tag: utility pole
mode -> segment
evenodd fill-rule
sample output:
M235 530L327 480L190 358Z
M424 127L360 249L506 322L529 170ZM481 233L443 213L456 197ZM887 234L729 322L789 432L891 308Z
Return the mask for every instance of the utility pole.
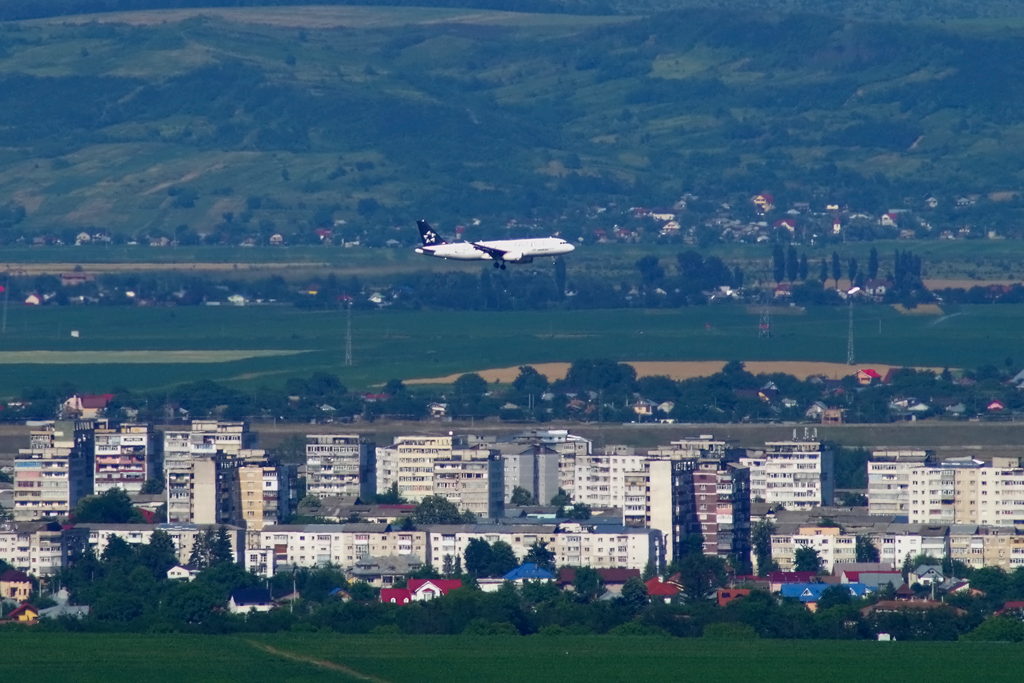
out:
M348 301L346 327L346 342L344 366L353 366L352 349L352 300L350 297Z
M852 295L849 300L848 316L847 365L851 366L855 364L854 345L853 307Z

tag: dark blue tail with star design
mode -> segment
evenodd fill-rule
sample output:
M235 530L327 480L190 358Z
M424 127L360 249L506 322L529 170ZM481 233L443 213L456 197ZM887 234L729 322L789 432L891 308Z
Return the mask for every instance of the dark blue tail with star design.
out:
M421 237L424 246L434 246L447 243L444 239L440 237L436 231L424 220L419 220L417 223Z

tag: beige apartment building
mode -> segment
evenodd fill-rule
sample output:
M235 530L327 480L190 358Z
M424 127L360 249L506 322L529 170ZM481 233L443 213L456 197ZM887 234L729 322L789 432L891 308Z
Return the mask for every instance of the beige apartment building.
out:
M935 466L914 468L911 473L910 488L910 522L926 524L958 524L990 526L1024 526L1024 471L1017 457L996 457L989 463L969 458L950 458Z
M504 516L504 464L500 455L497 451L482 447L453 450L448 459L435 459L433 474L433 494L443 497L463 511L468 511L484 518L496 518Z
M36 577L49 576L59 571L65 564L65 553L63 545L63 530L61 525L54 521L39 521L35 522L5 522L0 525L0 560L18 570Z
M339 496L369 497L377 492L376 448L374 443L357 434L315 434L306 436L306 472L307 494L323 498Z
M426 531L395 531L388 524L352 523L346 524L276 525L265 527L260 534L260 547L272 550L275 565L288 564L299 567L334 566L349 569L358 561L368 557L414 556L422 560L427 554Z
M133 424L129 423L111 427L98 427L94 433L94 492L99 495L112 488L121 488L131 495L140 493L146 479L162 477L153 429L149 424Z
M30 431L30 448L20 450L15 460L14 489L14 520L27 521L68 518L82 497L93 494L93 435L95 423L90 420L58 420L47 428Z
M876 450L867 465L869 514L910 517L910 483L913 470L929 465L932 453L924 450L908 449Z

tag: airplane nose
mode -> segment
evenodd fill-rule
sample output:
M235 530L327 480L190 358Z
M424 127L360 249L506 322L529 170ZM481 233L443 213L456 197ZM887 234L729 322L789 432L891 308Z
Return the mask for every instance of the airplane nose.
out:
M565 246L567 247L568 251L567 253L575 250L575 246L567 242L564 242Z

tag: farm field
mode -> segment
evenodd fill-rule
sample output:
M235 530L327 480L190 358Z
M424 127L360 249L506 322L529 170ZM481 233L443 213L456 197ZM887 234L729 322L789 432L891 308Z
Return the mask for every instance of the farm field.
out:
M11 307L5 334L0 335L0 352L90 352L89 363L75 363L59 356L52 362L1 362L0 395L15 395L24 388L69 382L86 391L162 389L202 378L244 387L281 386L287 378L321 371L337 373L351 389L369 388L392 379L432 378L487 369L605 357L620 361L813 361L842 363L846 356L847 311L843 308L819 308L775 318L773 339L757 338L758 312L728 305L651 310L456 312L374 310L353 312L354 365L344 367L345 315L339 311L310 311L284 306L144 308L94 307ZM857 363L958 368L1003 363L1006 358L1024 358L1024 306L994 305L951 308L941 316L902 315L886 305L855 308L855 342ZM166 362L155 362L154 352L191 352L168 357ZM142 352L137 363L125 362L120 352ZM221 352L221 362L208 362L207 350Z
M374 681L378 683L484 683L529 680L539 683L618 682L675 680L731 683L739 681L817 683L826 667L834 683L889 683L920 677L943 681L959 680L1014 681L1024 660L1024 649L1008 644L767 641L744 642L607 636L553 637L336 636L323 634L230 636L134 635L95 635L5 632L4 643L19 653L4 668L14 680L31 677L43 683L63 680L125 682L186 679L194 681ZM54 652L64 655L55 661Z

